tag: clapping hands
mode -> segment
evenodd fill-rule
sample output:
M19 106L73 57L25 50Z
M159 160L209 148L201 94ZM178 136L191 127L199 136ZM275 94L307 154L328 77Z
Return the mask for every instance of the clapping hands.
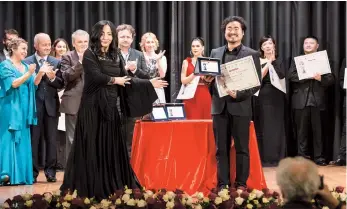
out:
M159 88L168 86L168 85L167 81L163 80L162 80L158 77L151 79L150 81L152 84L154 88Z

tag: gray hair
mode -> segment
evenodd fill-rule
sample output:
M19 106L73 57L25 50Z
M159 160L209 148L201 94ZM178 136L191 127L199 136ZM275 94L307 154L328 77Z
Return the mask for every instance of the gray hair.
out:
M294 158L286 158L280 161L276 174L277 183L280 188L285 201L299 200L310 201L312 200L319 188L320 184L320 178L318 172L317 166L311 161L302 157L296 157Z
M50 39L50 36L48 34L44 33L39 33L35 35L34 40L34 45L36 45L41 37L46 36Z
M86 31L79 29L77 30L74 32L73 31L71 38L72 36L72 43L74 43L76 36L87 36L89 40L89 35Z

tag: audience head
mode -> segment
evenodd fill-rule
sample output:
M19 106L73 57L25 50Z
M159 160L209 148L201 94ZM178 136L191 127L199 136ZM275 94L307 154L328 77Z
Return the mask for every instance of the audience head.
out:
M117 39L114 24L110 21L106 20L102 20L95 24L92 29L91 39L90 41L91 49L98 55L106 54L107 55L111 57L109 58L115 59L117 56Z
M130 48L131 45L135 36L136 35L135 30L131 25L125 24L121 24L116 28L116 32L118 40L118 44L119 48Z
M3 44L5 49L8 50L8 45L11 40L15 38L18 38L19 37L19 33L14 29L6 29L4 30L3 39Z
M276 55L276 42L274 38L272 36L268 35L267 36L263 36L260 40L259 45L259 50L262 58L265 58L265 54L271 54L273 50L274 51Z
M228 43L233 44L241 43L242 40L245 32L246 30L247 29L245 20L242 17L238 16L229 16L223 20L221 27L221 31L225 34L225 39L226 39Z
M199 37L196 37L192 39L191 44L191 55L196 57L203 56L204 52L204 42L203 38Z
M27 56L28 44L24 39L20 38L13 38L8 44L8 48L9 54L12 60L13 59L20 60L24 60Z
M51 40L48 34L43 33L39 33L35 35L34 40L34 47L39 56L44 57L49 55L51 51Z
M314 197L319 189L320 183L320 179L317 168L316 164L309 160L302 157L298 157L292 158L288 157L280 161L279 165L277 168L276 178L284 199L288 202L296 200L307 201L311 201Z
M75 49L79 54L83 54L86 49L88 48L89 44L89 35L86 31L82 30L78 29L80 30L76 30L73 34L72 32L72 44Z
M68 44L66 40L62 38L59 38L55 40L52 46L51 53L51 55L57 58L61 58L64 54L70 50Z
M145 52L152 52L157 50L159 46L159 42L155 34L150 32L146 32L141 38L140 46L142 51Z
M312 53L317 52L317 51L319 47L319 45L318 38L314 36L310 35L311 36L306 36L304 40L303 47L304 52L305 54L309 54Z

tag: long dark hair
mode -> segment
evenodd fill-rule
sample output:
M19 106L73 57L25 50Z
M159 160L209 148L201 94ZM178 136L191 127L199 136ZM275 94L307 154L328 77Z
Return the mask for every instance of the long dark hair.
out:
M269 40L270 38L271 40L275 46L275 56L277 59L277 52L276 45L277 47L275 39L272 36L268 35L266 36L264 36L260 39L259 44L259 50L260 56L261 58L265 58L264 56L264 52L261 48L263 43Z
M196 41L198 41L204 48L205 44L204 39L201 37L196 37L192 39L191 42L191 46L193 42ZM192 50L191 52L190 50L190 55L193 56ZM204 51L203 50L202 55L204 55Z
M111 28L112 34L112 41L106 54L108 56L112 59L116 59L118 55L118 47L117 49L118 44L115 25L110 21L108 20L102 20L98 22L92 27L92 34L91 32L90 43L91 49L97 56L103 55L103 53L101 50L101 42L100 40L104 26L107 25Z
M55 48L60 41L64 42L66 46L66 50L67 50L66 52L70 51L69 45L68 44L66 40L62 38L59 38L55 40L52 46L51 52L51 56L55 57L56 55L56 53Z

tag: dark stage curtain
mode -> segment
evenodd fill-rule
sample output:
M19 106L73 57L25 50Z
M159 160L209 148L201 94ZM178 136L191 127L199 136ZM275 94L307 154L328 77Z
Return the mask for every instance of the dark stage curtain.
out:
M130 2L126 1L116 2L80 2L0 2L0 32L7 28L14 28L18 30L22 37L29 41L30 48L29 52L33 52L33 38L36 33L43 32L50 34L52 40L61 37L67 39L70 44L72 32L78 29L83 29L90 32L92 26L99 20L106 19L113 21L116 25L126 23L133 25L137 33L133 46L138 49L141 35L146 32L150 31L156 34L159 40L161 50L166 50L166 56L168 60L168 71L166 78L171 84L166 90L168 101L174 102L180 87L180 74L182 61L189 55L191 39L196 36L204 37L206 43L205 50L205 55L209 55L212 48L225 44L224 35L220 30L221 20L230 15L240 15L246 19L248 28L245 34L243 43L257 50L260 36L270 34L277 40L277 50L285 62L288 70L292 57L301 54L303 37L310 34L317 36L320 41L320 50L327 50L330 58L332 71L338 80L339 70L342 60L346 55L346 2L237 2L233 1L223 2ZM325 113L322 127L325 141L325 155L330 159L336 157L339 144L342 120L341 116L342 100L339 84L337 83L327 90L327 101L328 107ZM296 141L292 129L291 120L288 119L287 131L288 139L288 155L296 155ZM287 105L287 116L290 117L291 106ZM287 102L289 102L291 97L287 96Z

